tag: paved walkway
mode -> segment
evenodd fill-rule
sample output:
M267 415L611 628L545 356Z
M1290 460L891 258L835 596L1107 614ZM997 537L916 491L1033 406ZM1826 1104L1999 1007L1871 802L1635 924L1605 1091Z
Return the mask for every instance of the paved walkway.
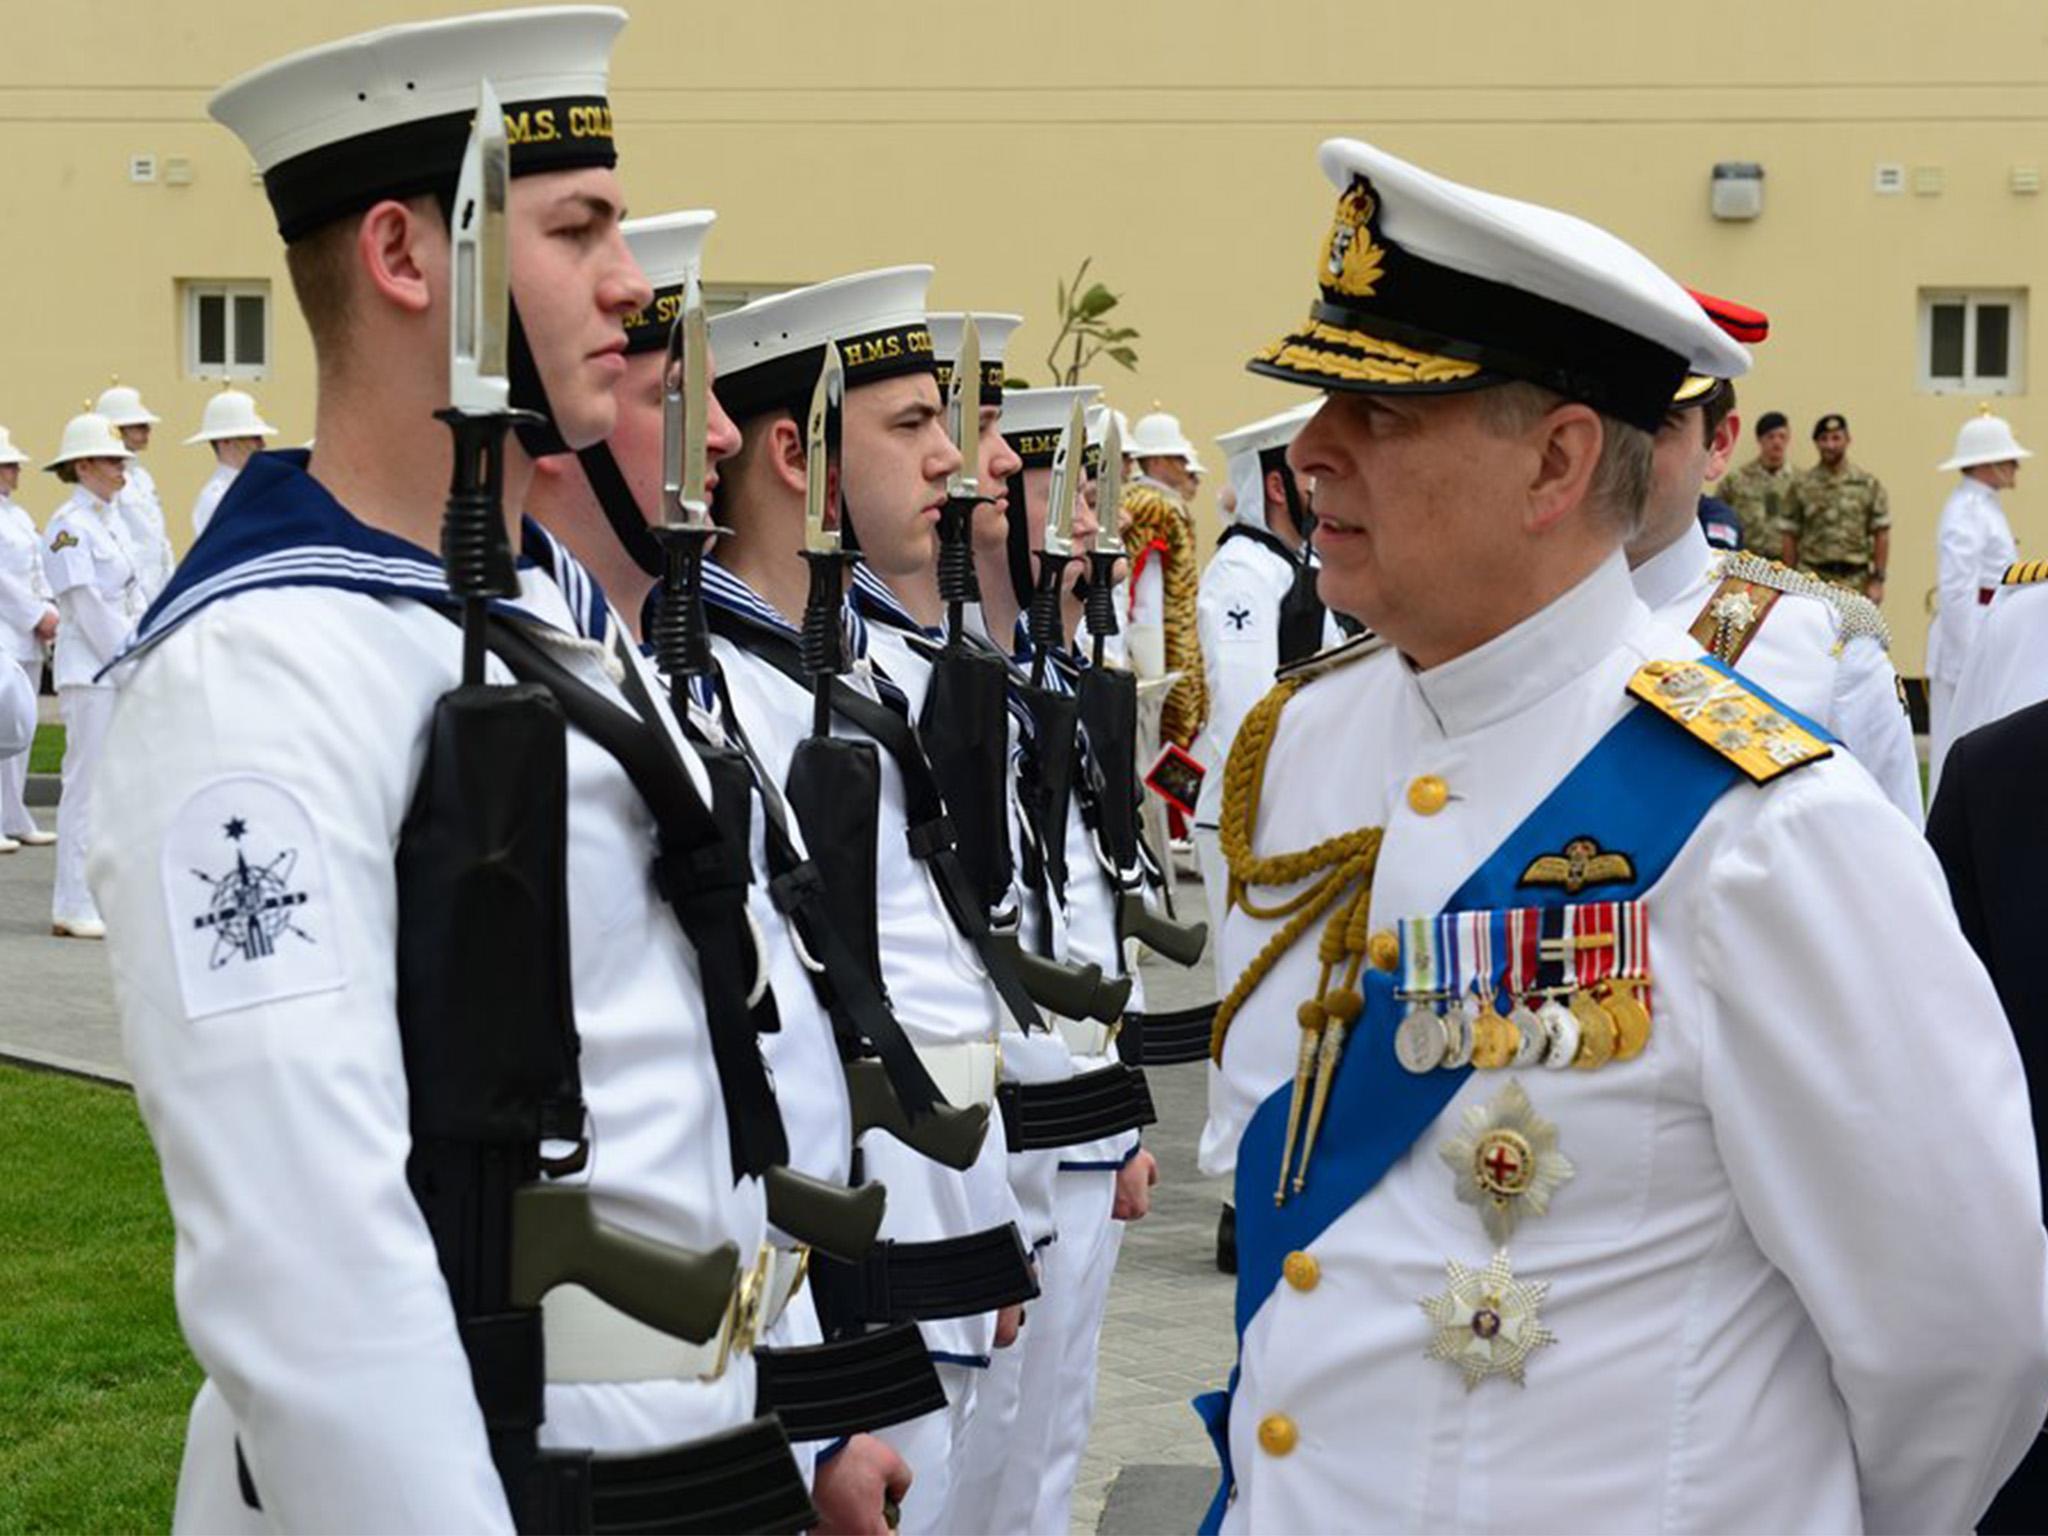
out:
M1193 1065L1155 1070L1151 1082L1161 1121L1147 1137L1163 1168L1151 1215L1128 1232L1109 1303L1102 1351L1098 1414L1075 1497L1072 1531L1152 1536L1193 1531L1213 1486L1213 1456L1187 1403L1192 1395L1222 1382L1232 1357L1230 1282L1213 1269L1213 1237L1220 1190L1195 1172L1194 1149L1204 1111L1204 1068ZM105 949L100 944L52 939L48 930L54 848L26 848L0 858L0 1056L119 1080L125 1076ZM1208 974L1146 970L1151 1005L1166 1010L1209 996ZM1185 897L1199 910L1199 886L1183 881ZM54 827L54 811L42 810L42 824Z

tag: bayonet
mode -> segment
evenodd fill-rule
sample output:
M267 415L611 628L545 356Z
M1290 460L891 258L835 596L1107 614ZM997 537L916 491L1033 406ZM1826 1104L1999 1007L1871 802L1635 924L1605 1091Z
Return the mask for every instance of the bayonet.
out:
M1029 626L1033 647L1032 686L1042 687L1049 654L1065 645L1065 634L1061 615L1062 583L1065 570L1073 557L1073 509L1083 472L1086 432L1086 406L1077 395L1054 458L1045 523L1038 555L1038 585L1033 596Z
M1107 638L1118 632L1114 591L1116 567L1126 554L1121 540L1120 519L1123 467L1121 429L1114 411L1105 409L1107 418L1096 486L1097 529L1090 553L1089 587L1084 606L1087 626L1092 639L1092 662L1097 669L1104 665Z
M706 323L698 270L693 263L685 272L683 307L670 329L663 372L662 504L660 521L651 531L663 553L662 584L650 634L659 670L670 678L671 703L680 718L688 709L690 679L710 671L709 637L702 606L702 563L706 547L719 531L710 516L704 490L708 464L707 436L710 399Z
M953 368L950 393L947 405L949 427L961 464L949 479L947 497L972 501L978 494L981 371L979 330L973 314L964 315L958 353Z
M451 224L453 287L451 335L450 402L453 409L478 413L503 412L509 401L509 265L506 222L509 176L509 147L501 105L489 81L480 82L477 113L461 169Z
M844 376L842 356L835 342L827 340L823 365L812 395L806 421L806 501L805 546L806 553L838 556L842 548L840 510L836 494L836 466L843 408Z

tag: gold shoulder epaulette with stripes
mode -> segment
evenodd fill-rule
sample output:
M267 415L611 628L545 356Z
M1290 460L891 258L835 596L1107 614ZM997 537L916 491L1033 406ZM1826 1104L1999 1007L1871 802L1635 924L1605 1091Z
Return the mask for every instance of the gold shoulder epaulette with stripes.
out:
M1746 683L1703 663L1657 659L1645 664L1630 679L1627 691L1634 698L1668 718L1708 748L1730 761L1755 783L1762 784L1832 755L1832 746L1753 691Z
M1297 681L1311 681L1386 648L1387 642L1369 629L1338 643L1279 667L1275 674L1276 682Z
M1746 551L1726 557L1714 573L1725 581L1737 581L1783 593L1811 597L1826 603L1834 610L1838 646L1863 635L1873 638L1888 652L1892 643L1889 628L1876 604L1863 596L1773 560Z
M2001 579L2001 586L2029 585L2048 580L2048 560L2017 561L2007 567Z

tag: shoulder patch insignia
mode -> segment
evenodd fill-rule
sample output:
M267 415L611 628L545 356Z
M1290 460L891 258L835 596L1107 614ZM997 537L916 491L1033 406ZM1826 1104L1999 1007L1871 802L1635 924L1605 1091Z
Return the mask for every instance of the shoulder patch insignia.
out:
M68 530L60 530L50 544L51 553L60 553L69 548L77 546L80 542L77 536Z
M1368 630L1315 653L1279 667L1274 674L1276 682L1295 681L1308 682L1387 648L1388 642Z
M195 790L175 815L164 836L160 875L185 1014L192 1021L233 1010L343 987L346 973L322 848L313 819L295 793L273 779L233 775Z
M2048 560L2017 561L2007 567L2002 577L2001 584L2007 586L2026 585L2038 583L2048 579Z
M1746 649L1781 593L1777 588L1735 576L1724 576L1692 623L1689 632L1702 648L1732 666Z
M1720 563L1715 574L1725 581L1737 581L1783 593L1819 599L1835 610L1838 646L1861 636L1873 637L1888 652L1891 644L1890 630L1878 607L1867 598L1770 559L1747 552L1730 555Z
M1692 736L1733 763L1756 784L1767 783L1791 771L1833 755L1827 741L1759 696L1746 682L1705 662L1684 662L1660 659L1646 663L1631 678L1626 691L1633 697L1685 729Z

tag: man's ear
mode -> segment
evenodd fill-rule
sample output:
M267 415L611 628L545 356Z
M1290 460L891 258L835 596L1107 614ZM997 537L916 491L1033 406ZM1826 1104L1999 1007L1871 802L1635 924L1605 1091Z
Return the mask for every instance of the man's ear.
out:
M807 455L803 435L794 417L779 413L766 429L770 434L766 459L778 481L787 489L803 494L807 487Z
M1287 508L1287 497L1285 481L1280 471L1276 469L1265 473L1263 490L1268 525L1272 520L1274 510L1285 512Z
M1704 478L1708 483L1717 481L1723 476L1740 440L1741 421L1738 413L1731 411L1717 426L1708 445L1708 456Z
M1584 404L1564 403L1545 415L1532 428L1536 467L1526 486L1525 530L1535 534L1545 533L1586 502L1604 443L1605 430L1598 414Z
M580 469L579 461L573 453L546 454L532 460L537 477L558 485L562 483L565 476Z
M433 297L428 271L435 266L445 268L446 233L437 221L423 217L424 198L404 202L386 199L366 211L358 225L355 246L357 262L375 295L409 314L424 314L432 307Z

